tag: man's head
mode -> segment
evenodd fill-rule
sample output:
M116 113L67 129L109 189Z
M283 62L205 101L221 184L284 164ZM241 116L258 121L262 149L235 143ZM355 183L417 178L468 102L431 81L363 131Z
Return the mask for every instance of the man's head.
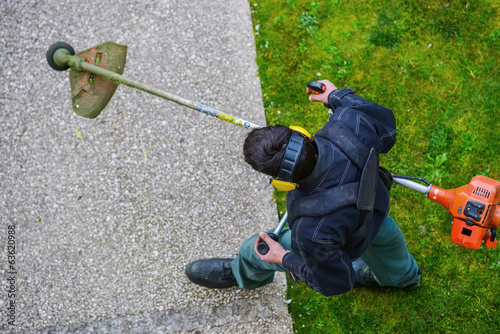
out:
M244 150L245 161L251 165L253 169L275 178L277 177L287 145L293 132L290 128L281 125L278 125L255 129L249 133L244 143L243 152ZM316 154L312 145L308 140L305 140L303 148L290 181L295 183L300 181L307 177L312 171L316 163Z

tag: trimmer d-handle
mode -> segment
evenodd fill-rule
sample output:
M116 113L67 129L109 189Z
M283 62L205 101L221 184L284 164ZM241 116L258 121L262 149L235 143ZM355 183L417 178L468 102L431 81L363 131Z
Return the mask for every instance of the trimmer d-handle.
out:
M307 83L308 93L313 91L316 95L321 94L326 90L326 85L318 81L310 81Z
M288 214L286 211L273 233L269 233L269 235L274 241L279 242L279 235L281 232L287 221ZM257 248L258 252L262 255L266 255L269 251L269 246L263 241L261 241L257 246Z
M458 188L447 190L430 184L425 179L393 175L394 182L425 194L430 199L443 205L453 217L453 225L451 235L451 240L455 243L471 249L478 249L481 245L483 240L487 248L494 248L497 244L496 232L500 222L500 182L484 176L475 176L468 184ZM425 182L425 186L412 180L419 180Z

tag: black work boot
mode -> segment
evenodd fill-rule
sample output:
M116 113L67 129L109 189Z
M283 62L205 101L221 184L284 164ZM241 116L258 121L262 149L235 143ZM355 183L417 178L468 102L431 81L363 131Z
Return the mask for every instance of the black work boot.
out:
M190 281L198 285L210 288L227 288L235 286L239 286L232 272L231 265L232 259L212 258L214 259L205 259L194 261L188 264L185 270L186 275Z
M376 281L371 270L361 258L358 259L352 262L352 266L354 270L356 278L355 280L355 284L369 287L370 286L381 286Z

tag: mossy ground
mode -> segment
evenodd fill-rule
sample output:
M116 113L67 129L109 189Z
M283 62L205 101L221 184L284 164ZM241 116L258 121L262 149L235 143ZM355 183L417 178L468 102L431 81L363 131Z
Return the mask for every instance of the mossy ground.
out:
M361 96L394 110L398 125L398 140L393 150L381 158L381 164L396 174L423 177L442 188L454 188L466 184L474 175L483 175L500 180L500 145L498 141L500 89L499 77L500 21L498 0L440 1L433 0L367 1L348 1L260 0L250 2L255 30L259 69L268 124L301 125L313 133L325 123L329 115L321 104L308 102L304 87L309 80L329 79L341 88L352 87ZM374 289L356 288L347 294L326 298L303 285L289 284L288 295L295 330L300 333L412 333L416 332L461 333L494 332L500 328L500 248L471 250L450 242L451 219L443 207L424 198L421 194L397 185L391 191L391 214L399 224L405 235L409 249L424 270L421 286L416 291L406 292L384 288ZM276 198L281 212L285 210L283 193L277 192Z

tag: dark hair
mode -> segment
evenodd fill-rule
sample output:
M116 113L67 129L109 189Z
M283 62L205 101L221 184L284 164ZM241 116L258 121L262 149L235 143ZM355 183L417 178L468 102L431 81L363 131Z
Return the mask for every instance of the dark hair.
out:
M277 177L283 156L293 131L287 127L280 125L276 125L252 130L248 135L244 143L243 150L246 162L250 164L253 169L273 177ZM306 140L293 175L291 182L297 182L305 178L310 175L316 163L316 155L312 144Z

